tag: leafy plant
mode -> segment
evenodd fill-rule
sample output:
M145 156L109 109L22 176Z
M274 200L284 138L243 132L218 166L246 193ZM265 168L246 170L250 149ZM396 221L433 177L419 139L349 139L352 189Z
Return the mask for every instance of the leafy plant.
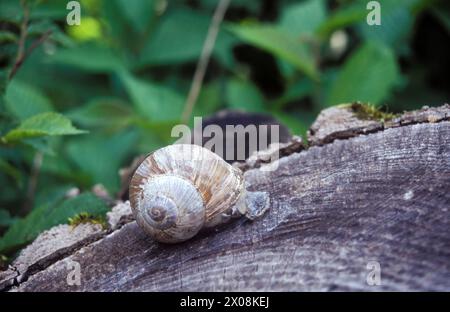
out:
M193 77L218 1L106 0L81 0L81 25L67 26L65 0L34 0L4 1L0 2L0 218L0 253L9 256L44 230L56 224L101 219L109 207L89 191L95 184L103 184L113 198L120 189L119 169L131 163L135 156L171 143L170 131L173 125L180 123ZM250 1L232 0L218 31L208 68L191 116L206 116L222 109L239 109L273 115L297 134L304 134L320 110L333 105L357 101L368 102L357 111L378 119L390 118L391 114L381 113L379 108L395 112L427 105L438 105L448 100L449 92L448 68L449 6L443 1L413 0L397 1L381 0L382 25L370 26L366 23L367 9L365 0L330 1L326 0L284 1ZM74 197L68 195L74 188L82 194Z
M108 209L103 201L91 193L85 193L73 198L68 199L60 192L59 194L44 204L37 207L23 219L15 221L4 236L0 239L0 250L6 252L18 246L24 245L34 238L42 231L55 225L67 222L69 218L73 217L81 213L87 213L93 215L101 215L106 213Z

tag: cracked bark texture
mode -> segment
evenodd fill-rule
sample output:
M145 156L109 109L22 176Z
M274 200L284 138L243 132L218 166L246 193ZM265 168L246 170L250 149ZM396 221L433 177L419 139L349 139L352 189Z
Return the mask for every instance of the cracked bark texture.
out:
M241 219L208 233L203 233L182 244L165 245L154 242L129 218L128 202L122 203L109 215L111 230L97 231L69 240L62 238L71 234L64 231L52 236L45 232L23 252L8 271L0 272L0 288L13 291L148 291L159 290L182 291L238 291L361 290L450 290L450 107L445 105L438 108L428 108L408 113L387 122L358 119L348 107L331 108L322 112L312 127L308 137L311 147L307 149L295 139L280 146L280 160L265 164L267 154L255 155L245 168L245 177L249 190L269 192L271 208L262 218L252 221ZM366 264L376 260L381 266L381 286L371 286L366 282L370 269ZM68 285L67 276L73 269L73 262L79 263L81 271L81 285ZM69 242L59 248L55 241ZM271 166L273 171L261 170L263 166Z

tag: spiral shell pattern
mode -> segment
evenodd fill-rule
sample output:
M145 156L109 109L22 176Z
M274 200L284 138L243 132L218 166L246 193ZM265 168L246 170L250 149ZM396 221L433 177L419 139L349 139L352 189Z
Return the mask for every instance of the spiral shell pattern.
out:
M226 163L222 158L210 151L197 145L181 144L166 146L152 153L139 165L132 178L130 185L130 203L137 223L156 240L167 243L182 242L194 236L203 228L213 227L227 220L233 209L242 204L242 199L245 193L243 176L241 171Z

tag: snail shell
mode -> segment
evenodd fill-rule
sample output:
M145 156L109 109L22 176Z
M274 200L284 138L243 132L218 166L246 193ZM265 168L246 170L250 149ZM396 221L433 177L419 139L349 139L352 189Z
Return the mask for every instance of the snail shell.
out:
M247 210L243 173L238 169L231 166L216 154L200 146L185 144L177 144L165 147L150 154L139 166L132 177L130 185L130 200L132 209L138 225L158 241L166 243L175 243L184 241L196 235L201 229L213 227L229 220L231 216L245 214Z

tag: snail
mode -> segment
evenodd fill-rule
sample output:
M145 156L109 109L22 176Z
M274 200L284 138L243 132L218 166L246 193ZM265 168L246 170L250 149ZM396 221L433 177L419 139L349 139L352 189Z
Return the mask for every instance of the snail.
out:
M198 145L182 144L177 144L164 147L152 153L143 160L134 173L130 183L129 190L131 207L137 224L155 240L165 243L176 243L188 240L204 229L213 228L230 220L234 217L244 216L252 220L262 215L269 207L269 198L266 192L250 192L246 190L243 173L240 169L233 167L216 154Z

